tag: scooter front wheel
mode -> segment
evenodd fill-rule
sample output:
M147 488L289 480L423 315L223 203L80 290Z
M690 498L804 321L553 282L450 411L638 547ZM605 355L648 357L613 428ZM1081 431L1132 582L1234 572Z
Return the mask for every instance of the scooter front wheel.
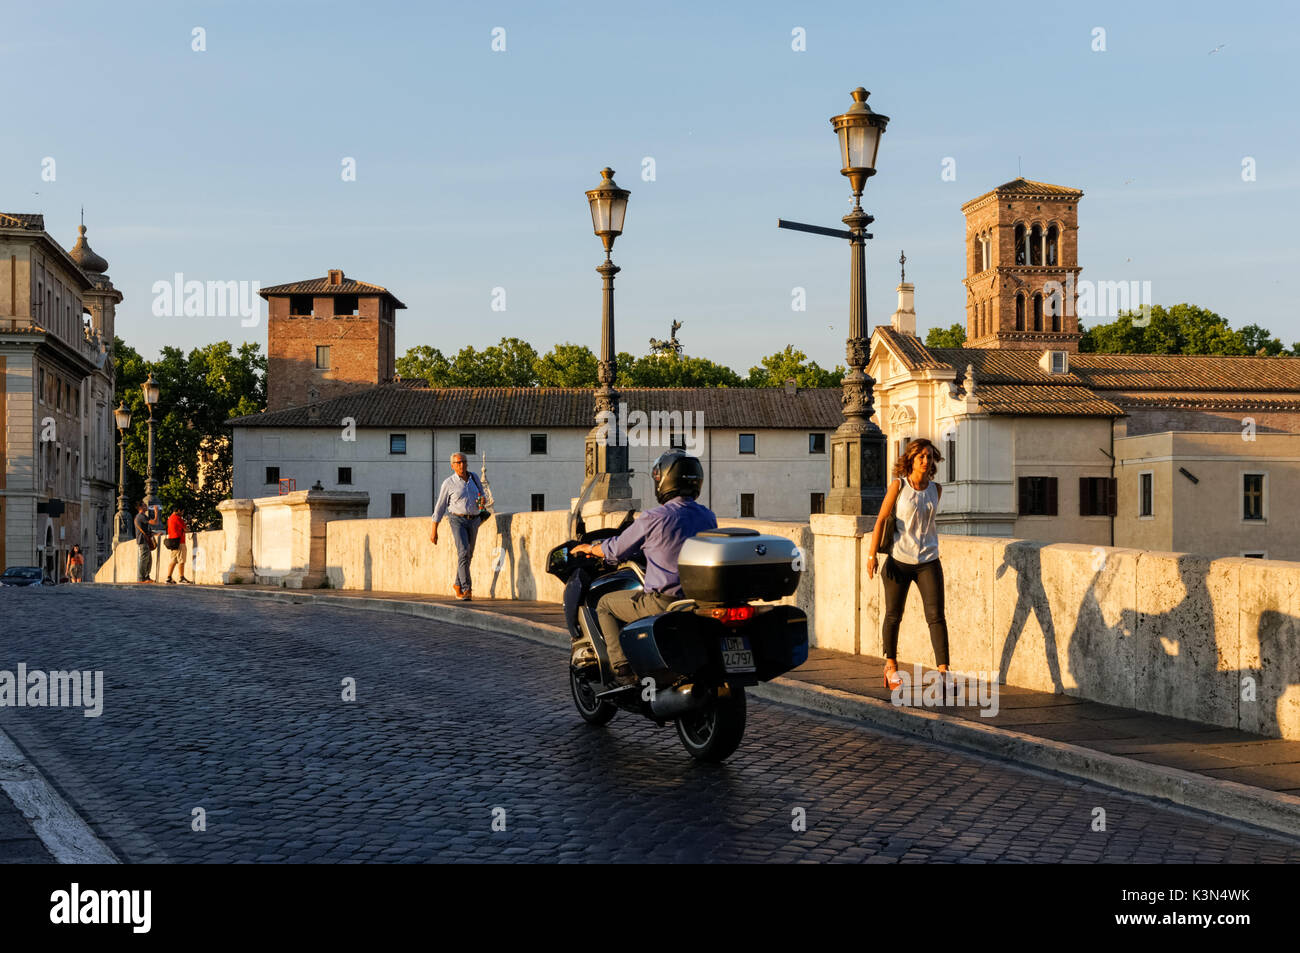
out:
M587 677L571 667L570 672L571 691L575 705L580 715L587 723L598 726L608 723L617 712L617 708L613 703L596 698L596 689Z
M739 747L745 730L746 720L746 700L743 686L732 686L702 713L679 718L676 723L677 733L684 747L695 759L703 762L716 763L723 761Z

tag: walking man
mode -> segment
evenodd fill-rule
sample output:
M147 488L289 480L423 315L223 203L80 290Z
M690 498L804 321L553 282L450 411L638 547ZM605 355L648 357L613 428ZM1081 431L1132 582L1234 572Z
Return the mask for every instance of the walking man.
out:
M443 517L447 516L458 553L457 572L453 589L457 597L463 601L471 600L470 567L480 521L480 514L486 503L486 496L478 479L468 468L465 454L457 452L451 455L450 461L454 473L442 483L432 519L431 542L437 546L439 539L439 525Z
M150 518L145 500L139 500L137 507L137 513L134 519L135 539L138 551L137 562L137 581L141 583L153 583L151 577L153 558L153 552L155 545L150 528Z
M164 544L170 552L170 558L166 584L174 584L172 574L179 563L180 569L180 584L192 584L185 576L186 544L185 544L187 529L182 510L178 507L169 516L167 522L167 535Z

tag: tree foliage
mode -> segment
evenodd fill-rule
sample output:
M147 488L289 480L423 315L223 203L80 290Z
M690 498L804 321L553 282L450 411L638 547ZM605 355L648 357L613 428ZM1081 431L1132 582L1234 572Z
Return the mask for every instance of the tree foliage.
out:
M397 371L404 378L424 378L431 387L533 386L594 388L597 383L598 359L588 346L569 343L557 344L540 357L530 344L517 338L503 338L499 344L480 350L468 346L449 359L436 348L425 345L413 347L395 362ZM843 366L827 371L790 344L782 350L765 358L744 378L731 368L708 359L668 351L637 356L625 351L617 354L617 387L753 387L784 386L786 379L793 377L799 387L838 387L845 372Z
M1239 330L1232 329L1224 318L1209 309L1184 303L1167 307L1156 305L1151 307L1148 319L1135 311L1122 312L1113 322L1082 329L1081 351L1098 353L1224 355L1252 355L1256 354L1292 356L1300 351L1287 352L1279 340L1259 325L1248 325Z
M236 348L224 341L196 348L187 355L177 348L164 346L157 361L147 361L121 339L115 337L113 354L116 365L115 401L125 402L133 417L124 439L127 491L132 507L144 494L148 462L148 410L141 387L151 372L160 389L159 403L154 409L154 472L164 513L182 505L196 530L220 525L216 504L231 495L233 467L231 429L224 423L227 418L260 412L266 407L266 361L257 344L244 342Z
M837 365L833 370L825 370L814 361L809 361L803 352L795 349L793 345L787 345L784 350L762 359L760 365L750 368L746 385L753 387L783 387L788 379L793 379L798 387L813 388L839 387L846 372L845 367Z
M929 328L924 342L927 347L938 348L955 348L964 346L966 335L965 328L959 324L954 324L945 330L937 327Z

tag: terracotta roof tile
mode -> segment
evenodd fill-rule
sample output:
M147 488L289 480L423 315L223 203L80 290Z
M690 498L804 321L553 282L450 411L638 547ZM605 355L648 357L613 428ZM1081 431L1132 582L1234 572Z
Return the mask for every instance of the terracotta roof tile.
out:
M1095 394L1086 387L1062 385L1013 385L999 384L987 385L980 383L977 376L975 394L983 410L989 414L1073 416L1123 416L1125 412L1122 406Z
M947 366L943 361L935 357L936 352L929 349L914 335L898 331L891 326L879 325L873 331L873 335L878 334L887 342L893 352L897 354L908 369L943 368Z
M296 294L335 295L351 294L387 296L393 300L397 308L406 309L405 305L401 302L387 289L381 286L344 277L340 283L331 285L329 276L310 279L262 288L258 293L263 297Z
M360 427L591 427L594 423L594 393L587 388L423 388L404 382L360 391L307 406L237 418L227 422L236 426L281 427L329 427L346 417L353 417ZM699 412L707 428L738 429L835 429L842 421L840 389L801 389L791 396L782 388L661 388L623 390L621 399L629 410Z

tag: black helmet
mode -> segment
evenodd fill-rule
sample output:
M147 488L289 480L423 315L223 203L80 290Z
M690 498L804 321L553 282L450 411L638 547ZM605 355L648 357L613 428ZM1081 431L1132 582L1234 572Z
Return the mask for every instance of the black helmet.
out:
M654 463L651 470L651 476L657 501L662 504L677 496L694 500L699 495L704 477L704 470L698 458L686 454L680 450L671 450L661 455Z

